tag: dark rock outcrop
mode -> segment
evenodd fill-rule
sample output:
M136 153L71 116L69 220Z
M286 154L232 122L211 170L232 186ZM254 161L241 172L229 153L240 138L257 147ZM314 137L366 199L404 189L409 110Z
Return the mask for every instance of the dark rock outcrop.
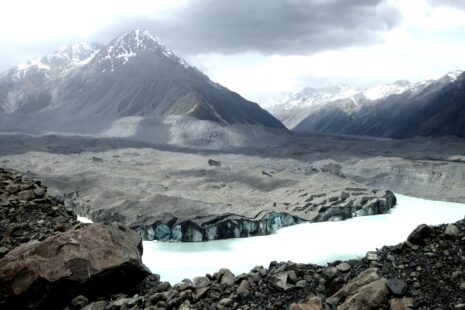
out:
M142 248L141 237L124 226L116 224L112 225L95 224L89 225L82 224L64 233L58 233L41 242L37 241L32 241L17 247L0 260L0 305L6 309L20 309L24 308L35 309L54 309L64 305L76 296L81 295L91 298L117 293L134 291L135 285L145 278L149 272L141 262ZM74 304L79 301L74 299Z
M208 161L208 165L211 166L221 167L221 163L222 162L218 161L212 159L209 159Z

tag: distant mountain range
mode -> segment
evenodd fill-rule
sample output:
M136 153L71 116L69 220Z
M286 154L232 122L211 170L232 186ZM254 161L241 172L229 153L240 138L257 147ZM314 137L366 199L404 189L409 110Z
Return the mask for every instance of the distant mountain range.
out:
M156 121L162 123L169 119L183 117L213 122L221 126L235 124L257 125L274 128L285 128L282 124L268 112L260 108L257 104L246 100L239 95L218 84L211 81L208 77L176 55L158 39L146 31L135 30L116 38L107 45L81 43L65 47L52 54L15 67L0 75L0 130L38 133L42 132L77 133L89 134L114 132L115 124L132 127L144 121L151 122Z
M146 31L135 30L116 38L107 45L80 43L61 48L52 54L14 67L0 75L0 132L80 134L117 137L135 137L142 140L156 143L205 144L244 146L257 143L274 143L278 140L272 131L288 128L301 133L311 133L316 132L401 138L416 136L432 136L453 135L465 137L465 75L460 71L453 71L439 79L415 83L399 81L366 89L356 89L342 84L318 89L308 87L297 93L290 93L266 103L272 115L256 104L212 81L200 71L176 55L158 39Z
M386 84L360 90L343 85L338 85L317 89L308 87L299 92L287 94L273 101L268 101L269 111L279 119L289 128L301 133L320 132L338 134L362 135L401 138L416 136L433 136L452 135L465 137L465 74L461 71L453 71L437 80L429 80L417 83L411 83L407 81L398 81L391 84Z

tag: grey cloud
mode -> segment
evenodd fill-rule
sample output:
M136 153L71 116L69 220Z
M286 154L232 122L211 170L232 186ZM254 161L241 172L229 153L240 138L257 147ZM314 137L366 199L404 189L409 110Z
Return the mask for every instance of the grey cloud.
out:
M401 14L382 0L191 0L182 7L168 11L160 19L148 18L142 8L139 16L129 17L122 17L102 28L97 34L87 38L89 42L107 43L118 35L136 28L148 29L151 33L158 36L177 53L183 56L214 52L225 54L256 52L263 54L306 55L321 51L352 46L364 46L379 42L381 33L400 23ZM20 62L23 62L34 56L39 57L51 52L62 45L72 43L77 38L69 37L61 40L42 42L40 45L26 42L0 42L1 72Z
M163 19L155 20L148 19L126 20L115 24L108 30L101 33L97 38L108 38L115 35L117 31L124 32L132 28L146 28L159 37L175 50L185 54L195 54L213 52L227 54L251 51L267 54L309 54L330 49L373 44L380 40L379 34L391 28L399 23L401 14L395 9L384 4L382 0L253 0L195 0L180 8L167 12Z
M462 0L428 0L432 5L437 6L444 6L457 8L464 9L465 11L465 2Z

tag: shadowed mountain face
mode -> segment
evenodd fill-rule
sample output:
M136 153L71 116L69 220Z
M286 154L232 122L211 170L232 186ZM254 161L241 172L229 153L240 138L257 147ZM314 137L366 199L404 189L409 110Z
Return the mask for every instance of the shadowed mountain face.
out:
M360 104L351 103L347 100L332 102L321 106L313 111L293 129L298 132L321 132L343 134L375 136L395 138L404 138L416 136L439 136L452 135L465 138L465 73L454 77L450 74L438 80L427 83L418 88L410 89L403 92Z
M276 128L285 128L282 124L270 114L254 103L246 100L239 95L213 82L209 78L177 56L159 40L145 31L136 30L116 38L106 46L79 44L59 50L55 54L20 65L4 73L0 78L0 117L2 130L31 131L54 131L96 133L103 131L114 121L128 117L165 117L171 115L189 116L202 120L213 121L223 125L234 124L254 124Z

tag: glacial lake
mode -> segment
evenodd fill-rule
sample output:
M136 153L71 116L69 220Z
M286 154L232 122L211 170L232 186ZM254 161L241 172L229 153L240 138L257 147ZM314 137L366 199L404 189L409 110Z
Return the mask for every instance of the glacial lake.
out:
M162 281L168 281L172 284L179 282L183 279L212 274L222 268L227 268L237 275L244 272L249 272L253 267L261 265L267 268L271 261L291 261L301 263L325 264L338 259L350 259L362 257L369 251L380 248L384 245L394 245L404 241L413 229L422 223L433 225L455 222L465 217L465 204L428 200L396 194L398 202L389 214L359 217L339 222L306 223L280 229L273 235L190 243L144 241L143 263L154 273L160 274Z
M280 261L291 261L299 263L310 263L323 265L334 260L345 260L363 257L368 252L386 245L394 245L406 240L411 231L421 224L435 225L455 222L465 217L465 204L428 200L397 194L397 204L388 214L358 217L338 222L306 223L279 229L275 234L264 236L219 240L204 242L169 242L147 241L143 242L144 253L142 258L144 263L152 272L160 275L162 281L169 281L172 285L184 279L204 275L208 273L212 274L222 268L227 268L237 275L244 272L249 272L253 267L261 265L267 267L273 260ZM79 221L87 223L93 222L85 217L78 217Z

